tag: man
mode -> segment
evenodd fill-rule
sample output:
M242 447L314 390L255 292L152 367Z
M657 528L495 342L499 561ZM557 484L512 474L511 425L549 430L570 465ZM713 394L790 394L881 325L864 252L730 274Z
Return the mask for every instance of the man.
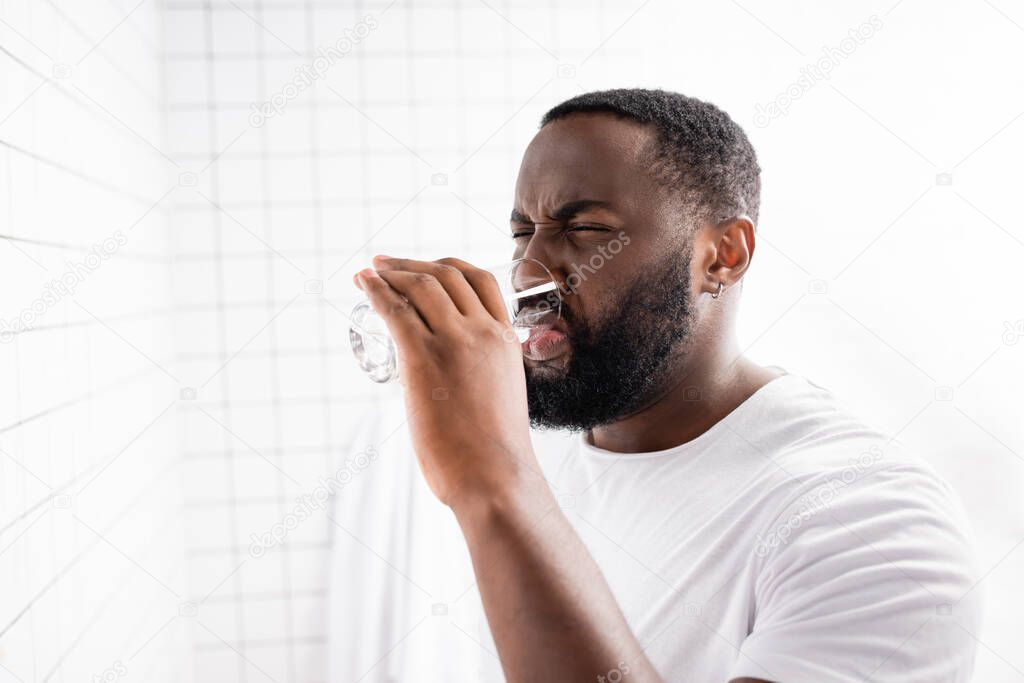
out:
M756 155L743 131L715 106L671 92L631 89L584 94L549 110L522 161L510 224L516 255L546 263L566 292L560 323L517 344L495 282L487 273L455 258L432 262L381 257L355 277L396 338L411 445L431 492L451 510L461 530L504 676L510 681L782 681L969 681L979 610L965 521L950 489L923 463L843 411L826 390L778 368L759 366L742 355L732 332L742 281L755 251L760 184ZM529 423L578 431L575 448L556 464L539 462L531 441Z

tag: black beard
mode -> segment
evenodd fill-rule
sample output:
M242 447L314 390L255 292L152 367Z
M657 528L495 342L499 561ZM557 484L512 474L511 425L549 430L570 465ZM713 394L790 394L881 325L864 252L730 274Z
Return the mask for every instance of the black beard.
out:
M530 422L535 427L583 431L614 422L645 407L658 396L667 379L666 370L682 345L690 337L692 316L689 287L689 268L692 252L688 248L684 254L675 253L650 275L639 277L619 300L615 309L597 326L573 319L568 307L563 306L563 316L569 328L570 358L565 370L559 377L543 376L525 368Z

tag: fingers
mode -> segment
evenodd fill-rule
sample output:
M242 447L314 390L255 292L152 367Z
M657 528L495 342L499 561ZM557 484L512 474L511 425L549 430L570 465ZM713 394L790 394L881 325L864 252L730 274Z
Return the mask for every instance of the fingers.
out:
M453 267L459 270L464 278L474 291L477 298L490 315L501 322L509 322L509 312L496 279L492 273L474 266L458 258L445 258L439 260L439 263Z
M415 309L430 331L435 332L451 329L459 325L464 318L441 283L433 276L426 273L397 270L378 270L377 275L399 294L405 297Z
M355 277L356 284L367 296L373 308L383 319L395 341L401 346L413 343L415 339L428 331L427 325L412 304L394 289L372 269L368 268L359 272Z
M431 331L449 327L463 316L486 315L501 322L509 323L509 314L497 281L494 275L459 259L447 258L432 262L383 256L375 256L374 261L376 268L375 276L411 305L423 324ZM397 307L393 300L388 299L384 305ZM395 309L408 318L408 313Z
M466 316L480 315L486 310L473 286L468 282L461 268L446 263L447 259L436 261L425 261L410 259L402 259L376 255L374 262L380 273L404 271L430 275L440 283L460 313Z

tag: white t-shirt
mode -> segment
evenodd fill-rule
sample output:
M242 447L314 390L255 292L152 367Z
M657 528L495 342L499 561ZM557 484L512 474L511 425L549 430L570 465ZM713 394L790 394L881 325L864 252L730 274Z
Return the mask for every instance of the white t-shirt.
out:
M786 683L833 681L969 681L980 619L980 598L965 517L950 487L925 463L847 414L827 391L795 375L783 375L767 384L699 438L662 452L619 454L592 447L584 435L535 434L538 456L563 509L603 572L633 632L665 680L722 683L745 676ZM407 437L399 423L380 449L380 468L376 463L337 496L336 520L353 525L335 545L330 624L331 680L502 680L465 548L450 512L434 500L419 475ZM377 513L366 514L374 496L387 496Z

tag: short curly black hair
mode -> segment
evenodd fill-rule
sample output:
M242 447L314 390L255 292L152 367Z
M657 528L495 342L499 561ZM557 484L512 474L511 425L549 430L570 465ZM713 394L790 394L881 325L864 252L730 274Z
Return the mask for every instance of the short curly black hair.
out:
M577 113L604 112L653 126L656 132L651 161L656 176L672 193L677 193L687 211L693 212L698 220L723 220L739 215L748 215L756 225L760 200L760 169L754 149L741 127L715 105L674 92L657 89L630 88L590 92L572 98L550 109L542 118L540 127Z

